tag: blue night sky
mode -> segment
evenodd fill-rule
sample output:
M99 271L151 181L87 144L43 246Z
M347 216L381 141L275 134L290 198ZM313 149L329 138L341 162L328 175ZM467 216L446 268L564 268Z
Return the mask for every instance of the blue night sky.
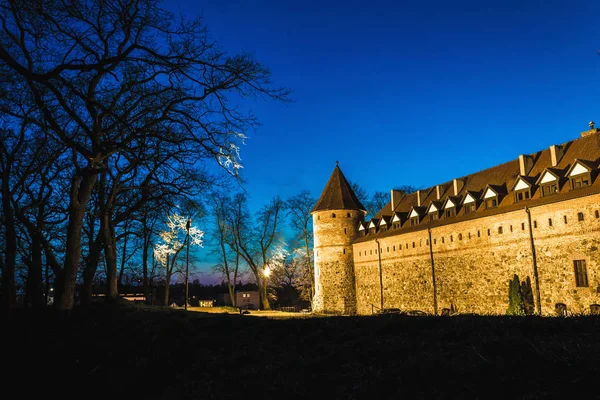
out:
M248 134L249 138L242 150L242 164L254 211L275 195L286 198L306 188L318 198L338 159L347 178L358 183L370 192L404 184L426 187L447 181L577 137L591 119L600 121L600 97L595 93L600 76L600 29L595 17L600 15L599 1L324 1L254 1L230 0L211 1L171 0L168 8L190 16L202 16L213 37L227 52L250 51L272 70L274 83L293 89L293 104L257 101L251 107L263 125Z

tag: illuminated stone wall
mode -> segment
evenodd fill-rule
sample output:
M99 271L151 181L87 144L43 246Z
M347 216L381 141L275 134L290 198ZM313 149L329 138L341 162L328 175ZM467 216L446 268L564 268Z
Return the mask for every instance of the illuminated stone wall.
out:
M357 237L357 224L364 219L363 211L345 210L328 210L313 213L315 276L315 296L313 300L313 311L327 313L356 314L356 301L352 243Z
M529 226L526 211L515 211L431 228L433 256L435 271L438 312L452 304L461 312L505 314L508 304L508 281L517 273L522 281L529 276L534 287L532 254L529 236ZM600 218L596 217L600 207L600 195L592 195L531 208L531 213L538 270L542 313L546 315L554 314L555 303L564 303L572 313L589 312L591 304L600 303ZM384 308L416 309L433 313L433 290L431 260L428 230L424 230L379 238L379 247L375 240L358 243L353 245L357 308L358 314L369 314L381 306L381 287L383 287ZM586 260L588 287L576 287L573 260ZM578 221L578 213L583 213L584 221ZM381 255L381 286L380 279L379 255Z

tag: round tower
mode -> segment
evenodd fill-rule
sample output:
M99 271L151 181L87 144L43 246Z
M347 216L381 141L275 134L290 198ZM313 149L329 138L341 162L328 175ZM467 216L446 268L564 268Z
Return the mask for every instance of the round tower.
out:
M315 294L313 300L313 307L315 312L348 314L355 314L357 309L356 298L352 242L358 237L358 224L364 220L366 212L336 162L336 166L324 190L312 211L314 239L314 260Z

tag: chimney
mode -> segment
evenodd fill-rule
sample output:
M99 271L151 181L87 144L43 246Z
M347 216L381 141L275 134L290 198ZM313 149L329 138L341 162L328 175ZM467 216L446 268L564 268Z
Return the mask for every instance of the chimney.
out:
M461 179L454 179L453 182L454 196L457 196L460 191L463 187L464 185L464 181Z
M531 156L525 155L519 155L519 161L520 175L523 176L527 176L531 170L533 166L533 159Z
M439 200L441 197L443 193L443 186L441 185L436 185L436 200Z
M393 211L404 197L405 196L405 192L400 190L396 190L392 189L391 192L391 203L392 211Z
M594 121L590 121L588 124L590 128L589 130L581 132L581 137L585 137L599 132L600 130L600 129L594 127L595 124Z
M417 206L419 206L420 207L422 203L422 200L424 200L424 193L422 193L422 190L418 190L416 191L417 197Z
M564 148L562 146L556 145L551 145L549 149L550 149L551 161L552 167L556 167L562 158L564 152Z

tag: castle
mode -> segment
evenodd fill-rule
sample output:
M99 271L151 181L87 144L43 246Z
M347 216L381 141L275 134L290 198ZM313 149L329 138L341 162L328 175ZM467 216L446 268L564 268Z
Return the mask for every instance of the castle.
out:
M600 130L590 121L590 128L575 140L515 159L506 163L426 189L407 194L401 191L391 190L389 203L369 220L365 221L366 212L337 164L313 210L315 295L312 303L315 312L347 314L369 314L384 309L419 310L438 315L451 309L466 313L489 314L505 314L508 306L509 281L516 274L524 284L530 282L535 314L553 315L557 312L585 313L596 312L600 307L600 177Z

